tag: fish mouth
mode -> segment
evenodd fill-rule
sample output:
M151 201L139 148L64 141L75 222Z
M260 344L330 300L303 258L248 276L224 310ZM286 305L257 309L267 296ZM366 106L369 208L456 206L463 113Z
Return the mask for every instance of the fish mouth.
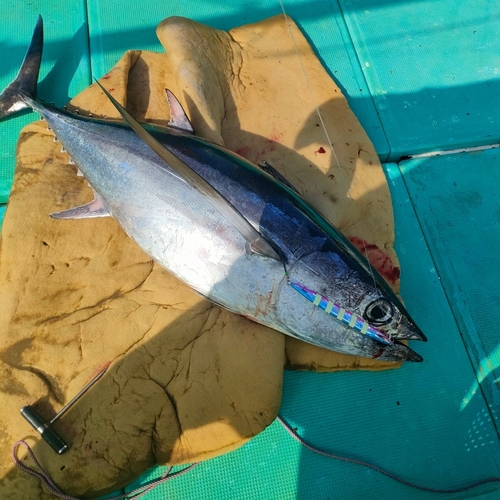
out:
M419 363L424 361L423 357L416 352L414 351L410 348L406 346L405 347L405 354L407 355L406 360L406 361L417 362ZM400 344L403 345L405 344Z
M403 361L419 362L423 362L423 358L421 356L406 345L396 340L393 344L386 346L382 347L380 354L378 353L372 358L387 361L394 361L398 362Z

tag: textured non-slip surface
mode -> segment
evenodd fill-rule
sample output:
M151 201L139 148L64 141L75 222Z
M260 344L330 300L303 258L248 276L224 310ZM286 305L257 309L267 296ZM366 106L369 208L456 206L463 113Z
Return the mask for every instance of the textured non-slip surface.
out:
M500 27L499 5L493 0L477 0L461 3L448 0L438 2L418 0L403 1L393 0L339 0L362 69L388 139L390 159L395 160L404 155L443 148L469 146L491 143L500 133L500 112L498 106L490 105L500 92L500 40L496 35Z
M496 427L500 431L498 416L500 397L498 382L500 375L500 338L499 334L500 314L500 285L497 278L500 274L500 261L497 254L500 244L500 202L495 193L500 190L500 178L498 171L500 164L500 149L491 149L486 151L422 158L403 162L400 167L439 274L449 304L457 322L461 338L465 345L477 376L469 381L459 408L464 411L482 392L488 402ZM478 440L477 446L484 446L484 441Z
M499 298L498 233L499 184L498 151L491 151L386 164L396 218L397 248L402 270L402 294L408 307L429 338L428 344L412 343L426 361L420 365L408 365L395 372L318 374L286 372L281 415L308 441L321 449L368 461L414 482L436 488L452 488L500 474L499 401L497 385L499 354L498 302ZM400 156L423 151L498 142L500 138L498 10L497 1L475 0L461 6L456 2L348 0L337 2L284 1L286 12L294 18L342 89L383 160L397 161ZM90 83L90 67L95 78L103 75L127 48L161 50L153 32L160 19L179 14L224 30L282 12L278 2L149 1L139 2L87 0L88 30L77 31L85 20L85 2L67 2L64 12L52 2L33 2L30 7L2 4L1 42L6 48L0 80L2 86L14 77L39 10L45 17L49 41L44 64L45 73L58 61L58 75L43 91L43 97L60 103ZM295 498L342 499L346 498L433 499L443 495L417 491L367 469L318 456L300 446L276 422L241 449L203 464L146 495L147 499ZM1 123L3 192L7 193L18 131L31 115ZM498 485L490 484L466 493L457 493L446 498L469 498L475 495L490 500L500 497ZM75 32L83 35L73 52L66 49ZM143 477L143 483L162 471L159 467ZM80 58L78 67L71 66L76 51Z

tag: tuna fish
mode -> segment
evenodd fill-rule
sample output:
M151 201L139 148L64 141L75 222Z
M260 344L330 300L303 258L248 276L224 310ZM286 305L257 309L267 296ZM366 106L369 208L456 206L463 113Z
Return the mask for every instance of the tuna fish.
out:
M167 90L166 95L172 112L168 127L142 126L103 88L125 120L121 122L84 117L45 104L35 96L43 43L43 25L40 17L18 77L0 95L0 119L24 108L32 108L45 120L95 192L95 199L88 204L51 215L56 218L67 219L113 216L129 236L152 258L202 296L224 308L303 341L338 352L391 361L423 361L420 356L400 340L427 340L401 302L383 279L337 229L302 199L294 187L267 163L259 167L233 152L196 135L182 107L173 94Z

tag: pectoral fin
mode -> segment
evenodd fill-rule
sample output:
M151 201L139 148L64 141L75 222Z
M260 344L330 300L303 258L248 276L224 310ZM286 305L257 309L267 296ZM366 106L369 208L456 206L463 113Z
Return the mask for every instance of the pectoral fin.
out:
M227 199L202 177L185 163L166 148L158 141L124 108L114 98L97 80L98 84L128 124L144 142L152 148L154 152L189 185L207 197L216 210L239 231L246 241L251 251L282 262L281 258L265 239L260 234Z
M95 199L88 203L80 206L54 213L50 214L51 217L57 219L78 219L97 218L110 216L109 212L104 205L99 197L98 198L97 194Z

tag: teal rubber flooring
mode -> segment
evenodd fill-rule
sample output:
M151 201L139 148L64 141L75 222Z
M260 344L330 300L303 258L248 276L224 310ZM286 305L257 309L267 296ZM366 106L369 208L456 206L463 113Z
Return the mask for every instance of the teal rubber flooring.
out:
M327 452L369 462L411 482L433 489L453 489L500 474L500 263L500 149L500 22L500 6L496 0L472 0L468 2L417 0L317 0L313 2L284 0L285 10L301 28L369 134L384 165L392 193L396 222L397 248L402 270L402 293L408 308L430 341L413 345L425 360L422 364L408 364L396 372L323 374L286 372L281 415L309 443ZM166 17L179 14L224 30L281 13L279 0L166 1L154 0L66 0L63 12L57 0L6 1L0 5L1 88L15 77L39 12L45 19L46 39L40 96L61 105L112 67L125 49L163 50L155 36L155 26ZM369 468L316 455L291 438L278 421L239 450L201 464L189 472L162 485L146 495L145 499L313 499L318 500L476 498L491 500L500 498L500 483L490 483L465 492L444 495L403 485ZM14 169L16 139L22 126L35 118L32 113L0 123L0 203L6 203ZM157 466L127 488L127 492L161 474L164 469ZM489 149L426 155L420 154L489 145Z

